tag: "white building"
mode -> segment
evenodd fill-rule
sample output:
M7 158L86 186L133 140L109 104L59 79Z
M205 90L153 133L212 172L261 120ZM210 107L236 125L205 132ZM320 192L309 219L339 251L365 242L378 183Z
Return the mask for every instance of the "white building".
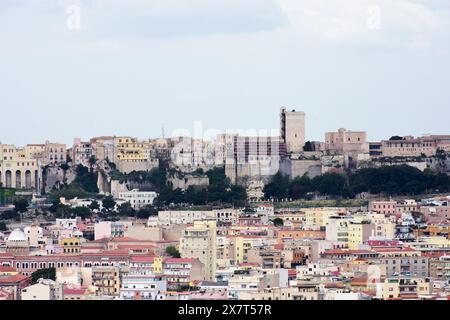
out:
M165 299L165 293L167 290L167 281L163 277L154 275L150 273L143 272L142 274L135 273L131 273L123 276L121 281L120 298L122 300L129 300L133 299L140 300L161 300Z

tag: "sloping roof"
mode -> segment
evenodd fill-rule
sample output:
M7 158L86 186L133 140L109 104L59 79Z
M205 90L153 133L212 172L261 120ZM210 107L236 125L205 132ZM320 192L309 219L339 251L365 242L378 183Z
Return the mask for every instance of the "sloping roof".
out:
M0 266L0 272L17 272L17 269L15 267L7 266Z
M30 278L29 276L25 276L20 274L18 274L14 275L5 277L0 277L0 282L1 284L14 283L20 282Z

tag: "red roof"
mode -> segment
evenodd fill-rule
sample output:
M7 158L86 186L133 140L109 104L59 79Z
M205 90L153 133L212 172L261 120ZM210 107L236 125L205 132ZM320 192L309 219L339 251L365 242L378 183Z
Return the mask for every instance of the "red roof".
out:
M79 289L65 288L64 290L64 294L69 295L81 295L85 294L86 290L87 289Z
M124 250L118 249L116 250L108 250L96 253L92 252L89 252L83 253L83 256L97 256L99 255L104 256L123 255L129 255L129 251L128 250Z
M195 259L189 258L167 258L163 261L166 263L190 263L194 262Z
M129 237L116 237L118 238L113 238L109 241L114 242L146 242L148 241L142 240L141 240Z
M245 263L240 263L239 266L256 266L260 265L257 263L253 263L247 262Z
M369 250L348 250L338 249L334 249L332 250L328 250L322 253L325 254L331 254L329 255L340 254L348 255L357 254L375 254L376 252Z
M417 252L418 250L408 247L399 247L397 248L379 248L373 249L377 252Z
M14 275L6 277L1 277L0 279L0 283L14 283L23 281L30 278L29 276L25 276L20 274L15 274L17 275Z
M17 272L17 269L15 267L7 266L0 266L0 272Z
M288 269L288 274L289 276L293 276L297 274L297 270L295 269Z
M131 258L131 262L142 263L153 263L155 258L154 256L132 256Z
M153 249L157 248L156 246L148 244L118 244L117 247L119 248L136 249Z

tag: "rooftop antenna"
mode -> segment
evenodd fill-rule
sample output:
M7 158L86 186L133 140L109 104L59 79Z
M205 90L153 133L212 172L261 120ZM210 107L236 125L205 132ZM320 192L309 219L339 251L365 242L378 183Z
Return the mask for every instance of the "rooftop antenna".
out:
M164 140L165 136L165 129L163 124L162 126L162 137Z

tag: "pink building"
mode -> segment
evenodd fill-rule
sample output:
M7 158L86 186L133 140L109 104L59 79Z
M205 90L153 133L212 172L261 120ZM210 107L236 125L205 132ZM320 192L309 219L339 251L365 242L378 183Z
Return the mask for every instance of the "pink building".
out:
M386 215L395 215L397 212L397 202L395 201L371 201L369 205L369 210L373 212L375 212Z

